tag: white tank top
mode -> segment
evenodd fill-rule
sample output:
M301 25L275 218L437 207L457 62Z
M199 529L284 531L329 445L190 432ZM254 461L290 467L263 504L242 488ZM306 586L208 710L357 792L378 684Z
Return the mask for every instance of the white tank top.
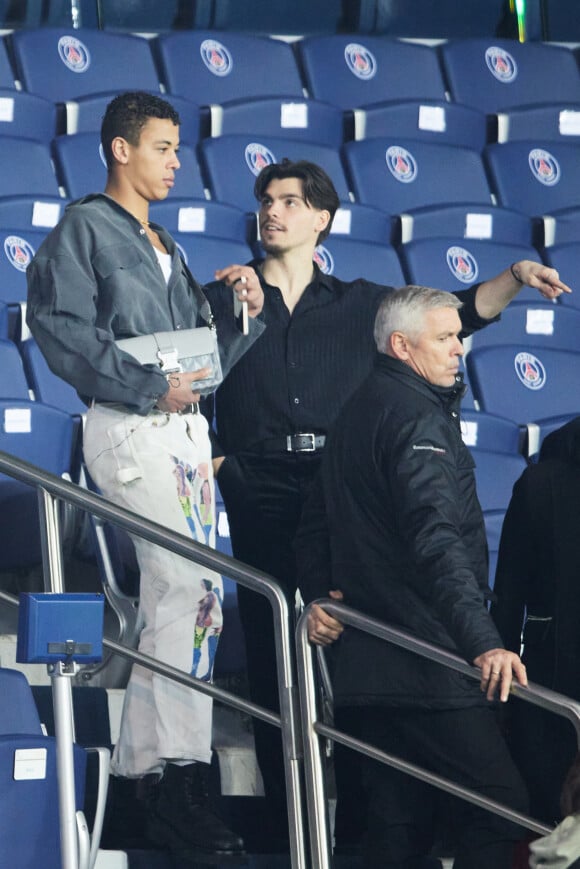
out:
M166 284L168 284L171 273L172 265L172 259L170 254L162 252L156 248L153 248L160 264L165 280Z

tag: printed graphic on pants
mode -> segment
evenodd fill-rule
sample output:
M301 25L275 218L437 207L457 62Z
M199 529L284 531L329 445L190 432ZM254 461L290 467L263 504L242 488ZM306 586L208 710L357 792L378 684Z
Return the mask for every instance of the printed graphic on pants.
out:
M194 540L210 545L211 534L215 515L208 463L202 462L195 468L173 456L174 470L179 501ZM211 578L203 578L203 583L206 593L200 604L195 626L192 668L191 674L204 681L211 681L216 651L222 628L222 590L213 584Z

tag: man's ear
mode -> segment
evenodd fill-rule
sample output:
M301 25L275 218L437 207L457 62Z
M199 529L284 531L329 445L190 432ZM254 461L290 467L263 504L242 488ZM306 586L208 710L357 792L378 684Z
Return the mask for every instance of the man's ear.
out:
M403 332L394 331L389 338L389 346L391 350L391 354L396 358L405 361L409 358L409 342L407 337Z
M324 231L330 222L331 216L329 211L322 209L318 214L316 230L318 234Z
M121 136L113 138L111 145L111 151L113 156L116 161L122 164L126 164L128 162L129 152L129 147L128 142Z

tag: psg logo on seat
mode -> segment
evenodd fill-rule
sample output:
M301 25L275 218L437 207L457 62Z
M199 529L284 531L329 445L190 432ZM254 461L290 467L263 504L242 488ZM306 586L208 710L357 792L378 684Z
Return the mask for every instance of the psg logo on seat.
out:
M364 80L368 80L374 77L377 71L377 62L373 54L365 46L355 43L350 43L345 48L344 55L347 66L351 73L360 79Z
M15 235L10 235L5 238L4 245L4 251L7 258L11 265L19 271L25 272L35 254L34 248L23 238Z
M75 73L84 73L90 65L91 60L89 52L87 48L81 41L74 37L68 36L62 36L58 42L58 52L62 61L69 70Z
M390 146L385 153L385 159L389 170L396 180L402 183L410 183L416 180L418 172L418 166L416 161L412 154L405 148L398 146Z
M528 158L529 166L535 179L546 186L554 186L559 182L561 175L560 166L556 158L549 152L543 149L532 149L529 154Z
M516 373L521 383L530 390L537 391L545 386L547 378L546 370L542 362L534 355L528 352L519 352L514 359L514 365Z
M220 77L224 77L231 73L233 66L233 59L231 54L227 48L221 43L215 40L204 40L200 46L200 51L201 57L207 69L213 74Z
M485 53L485 59L488 69L497 80L504 84L508 84L514 81L518 73L517 63L511 54L502 48L495 46L490 46Z
M265 166L278 162L273 153L265 146L259 143L249 143L245 149L245 157L246 163L251 172L257 176Z
M458 246L452 246L447 251L446 256L447 264L451 272L456 279L463 283L470 284L476 281L478 276L478 266L475 257L465 248Z

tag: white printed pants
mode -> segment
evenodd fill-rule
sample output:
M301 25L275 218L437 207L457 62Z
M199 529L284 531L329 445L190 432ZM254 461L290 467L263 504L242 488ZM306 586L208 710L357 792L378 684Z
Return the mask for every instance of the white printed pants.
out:
M215 546L215 499L207 421L201 414L167 414L153 410L146 418L96 404L88 410L84 436L84 453L88 471L103 494L115 503L200 542ZM209 682L222 624L223 583L220 575L135 536L134 540L140 571L139 613L143 625L138 650ZM131 778L162 770L166 760L211 761L212 698L171 681L135 664L127 687L119 739L113 755L113 773Z

